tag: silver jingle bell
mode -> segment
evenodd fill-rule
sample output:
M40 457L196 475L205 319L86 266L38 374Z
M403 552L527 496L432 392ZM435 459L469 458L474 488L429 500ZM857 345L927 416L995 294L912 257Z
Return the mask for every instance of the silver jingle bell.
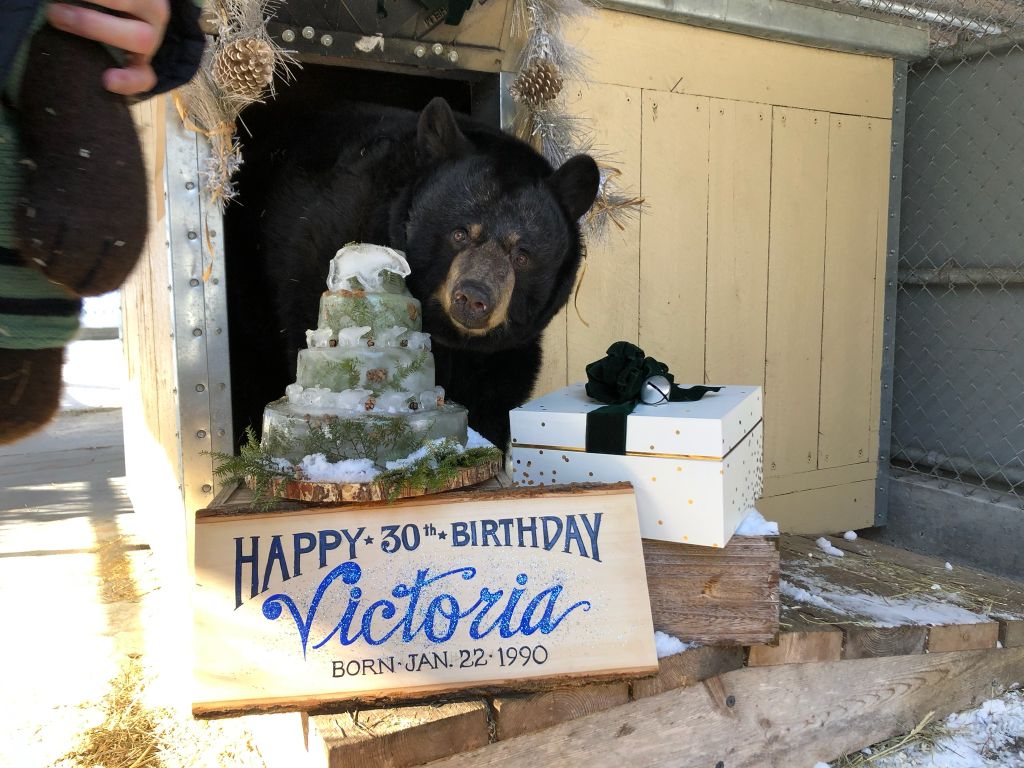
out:
M659 405L668 402L671 391L671 384L665 376L655 375L647 379L644 383L641 390L640 398L643 403L649 405Z

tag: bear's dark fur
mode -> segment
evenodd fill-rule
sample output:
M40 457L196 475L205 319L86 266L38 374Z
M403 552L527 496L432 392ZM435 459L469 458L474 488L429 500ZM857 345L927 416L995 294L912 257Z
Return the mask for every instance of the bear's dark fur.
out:
M529 399L541 362L540 334L568 299L582 257L578 220L593 203L600 179L595 162L587 156L574 157L556 171L530 146L487 126L453 115L444 99L435 99L421 113L353 103L269 127L258 143L249 145L240 185L248 200L264 201L230 217L228 237L254 238L255 253L235 256L229 281L236 424L258 424L263 406L294 380L296 353L305 346L305 331L316 326L319 295L323 291L330 259L343 244L356 241L383 244L404 251L412 269L407 286L422 303L424 331L431 333L438 380L450 399L469 408L471 426L501 447L509 441L508 411Z

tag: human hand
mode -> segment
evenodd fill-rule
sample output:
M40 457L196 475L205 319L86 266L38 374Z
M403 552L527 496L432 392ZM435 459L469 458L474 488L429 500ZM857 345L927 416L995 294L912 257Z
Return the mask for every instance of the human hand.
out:
M157 77L150 64L152 58L162 43L170 15L169 0L89 0L94 4L122 15L117 15L100 10L61 3L51 3L47 9L47 20L57 29L121 49L127 53L126 67L107 69L103 75L103 86L110 92L127 96L148 92L156 85Z

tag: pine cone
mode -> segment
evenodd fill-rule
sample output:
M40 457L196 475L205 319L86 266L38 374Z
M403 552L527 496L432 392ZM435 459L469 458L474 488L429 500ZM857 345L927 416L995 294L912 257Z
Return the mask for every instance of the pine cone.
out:
M258 99L271 82L274 70L274 53L270 44L262 39L254 38L245 38L230 42L215 54L212 67L213 77L216 83L227 92L249 99Z
M563 80L554 64L549 61L541 59L533 62L520 73L509 87L509 91L515 101L533 107L537 107L556 98L562 90Z

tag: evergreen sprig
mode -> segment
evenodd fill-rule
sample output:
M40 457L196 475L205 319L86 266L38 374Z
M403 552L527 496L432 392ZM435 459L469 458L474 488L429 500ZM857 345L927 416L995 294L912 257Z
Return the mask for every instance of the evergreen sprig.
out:
M341 389L355 388L359 386L361 377L357 360L351 357L331 360L327 363L327 378L337 377L340 383L342 384Z
M264 510L274 506L283 499L284 483L296 477L294 467L289 463L280 459L275 456L277 446L262 446L256 436L252 427L248 426L245 431L246 443L241 446L239 454L235 455L221 452L208 452L215 461L214 475L223 482L246 482L250 484L254 493L253 504L254 509Z
M302 440L298 453L305 455L321 453L332 463L353 456L365 457L375 460L381 448L401 454L414 452L423 443L404 420L369 416L360 419L329 418L323 425L311 425L308 433ZM285 450L281 455L290 455L295 451Z
M350 297L350 302L347 309L347 313L352 322L352 326L369 326L373 327L378 315L376 308L372 306L370 300L366 297ZM370 333L372 336L372 329Z
M423 368L430 356L430 352L425 348L419 349L419 354L413 356L407 365L398 365L392 379L399 384L410 374L420 372Z
M463 450L460 444L450 437L441 442L430 446L425 455L406 467L384 471L377 476L376 481L384 492L389 502L397 499L404 487L425 488L430 492L437 492L442 490L457 476L459 469L480 466L502 459L502 453L496 448L479 447Z

